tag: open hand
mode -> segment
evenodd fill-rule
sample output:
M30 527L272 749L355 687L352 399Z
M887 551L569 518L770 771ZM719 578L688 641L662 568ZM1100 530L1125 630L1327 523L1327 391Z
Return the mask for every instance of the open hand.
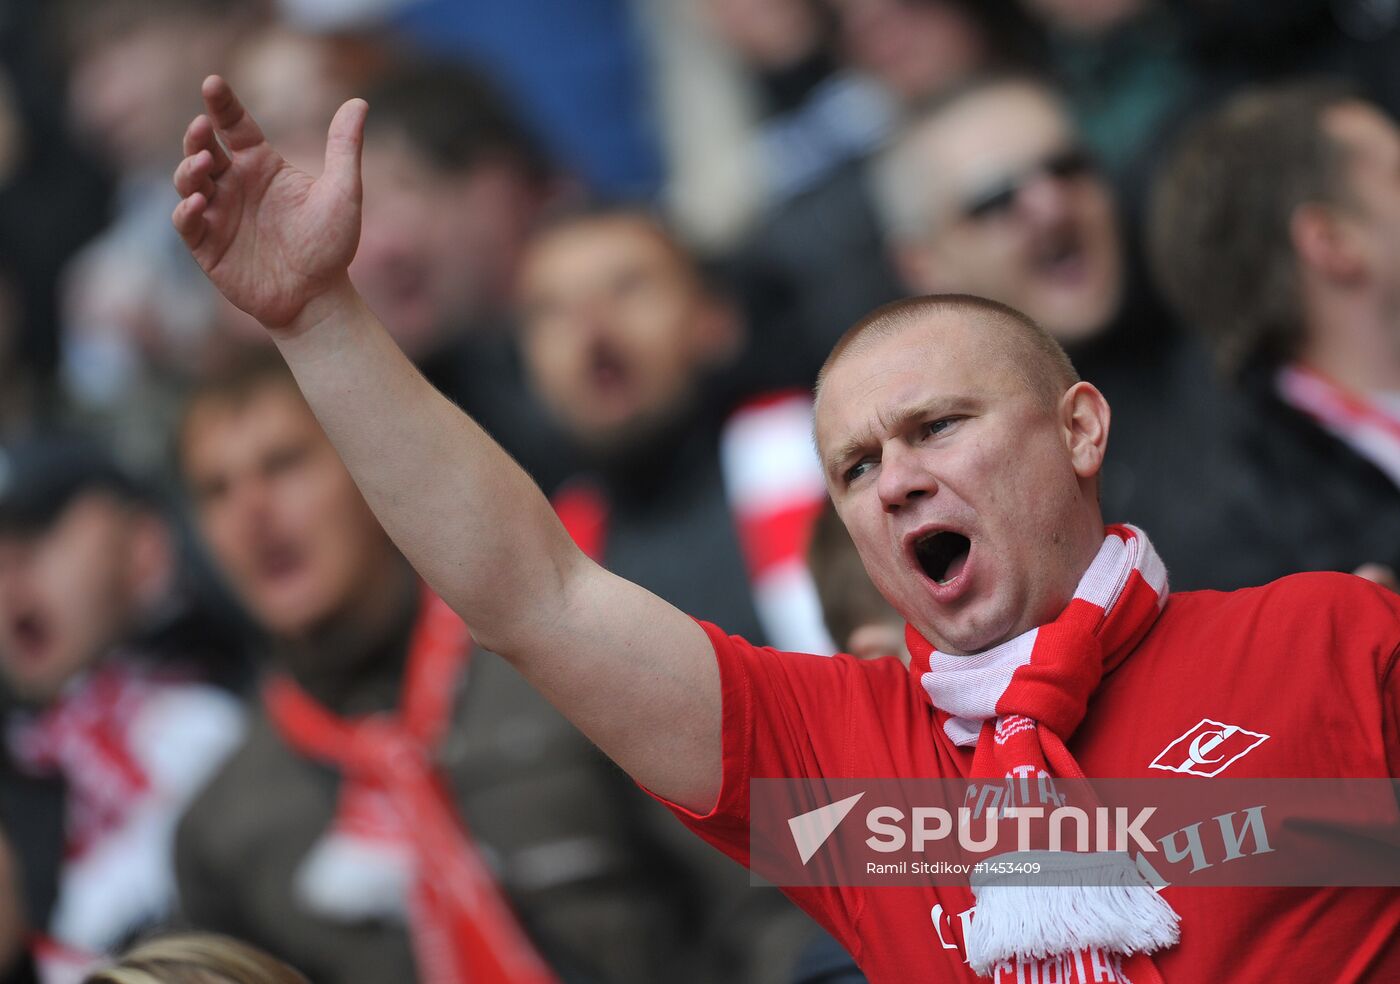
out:
M345 272L358 246L361 222L360 156L367 105L357 98L342 105L329 126L323 175L316 179L290 165L275 151L225 80L211 75L201 86L207 112L191 121L184 138L184 158L174 172L174 183L182 199L172 215L173 224L207 275L229 301L272 330L287 328L315 298L349 282Z

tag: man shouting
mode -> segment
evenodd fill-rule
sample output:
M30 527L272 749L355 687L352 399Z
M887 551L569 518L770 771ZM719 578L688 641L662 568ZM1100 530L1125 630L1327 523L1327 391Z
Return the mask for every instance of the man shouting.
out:
M851 330L829 358L817 396L816 433L830 493L875 584L908 623L912 670L891 659L863 662L763 651L687 615L592 563L574 546L529 478L471 421L421 379L356 293L345 270L356 249L360 211L358 159L366 103L349 101L331 123L323 175L315 180L284 162L223 80L211 76L203 90L207 113L191 123L175 181L182 198L172 221L224 295L267 327L383 527L440 596L611 757L704 837L738 859L748 859L750 778L989 777L1017 774L1144 776L1159 752L1205 717L1273 737L1231 765L1231 776L1393 776L1400 758L1397 730L1400 599L1347 575L1304 575L1243 592L1167 595L1165 571L1141 530L1102 526L1096 487L1108 439L1109 407L1040 329L1009 308L962 296L915 299L878 310ZM1018 979L1146 982L1276 979L1282 965L1298 979L1385 980L1400 974L1400 892L1376 889L1152 890L1143 884L1114 912L994 911L962 887L798 888L789 893L844 943L873 981Z

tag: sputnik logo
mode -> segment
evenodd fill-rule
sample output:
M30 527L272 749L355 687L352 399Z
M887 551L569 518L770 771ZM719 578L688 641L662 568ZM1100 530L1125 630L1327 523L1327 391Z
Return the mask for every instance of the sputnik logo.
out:
M807 864L812 857L831 836L865 794L861 792L823 807L792 817L787 821L803 865Z

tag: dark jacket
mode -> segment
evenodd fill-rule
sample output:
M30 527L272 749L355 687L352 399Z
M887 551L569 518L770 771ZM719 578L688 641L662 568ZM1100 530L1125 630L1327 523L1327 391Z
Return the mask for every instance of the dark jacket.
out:
M602 757L495 655L477 653L460 707L457 732L443 750L442 763L476 842L491 859L524 926L546 959L570 981L639 981L653 980L659 958L681 947L684 878L665 878L667 866L637 830L638 795ZM284 957L321 984L415 980L409 935L399 923L379 920L347 924L307 911L294 900L293 880L307 854L330 825L341 780L334 771L292 753L263 714L257 714L246 743L183 820L177 846L177 868L185 915L196 927L235 934Z
M1400 569L1400 489L1378 468L1309 417L1282 402L1273 387L1273 372L1260 370L1245 376L1231 410L1231 449L1239 478L1235 491L1214 522L1219 588L1231 588L1262 584L1291 573L1313 570L1352 571L1362 564L1374 562Z
M708 966L723 959L723 947L706 933L713 922L713 874L704 865L724 864L720 880L747 886L742 870L691 839L497 655L474 653L440 762L465 821L535 946L566 982L635 982L737 979L717 976ZM403 924L385 919L346 923L307 910L295 896L294 879L306 856L333 820L341 782L337 772L291 751L260 709L254 713L247 740L185 816L178 833L176 867L184 913L194 928L222 931L247 940L287 960L319 984L377 984L415 980L409 935ZM349 716L396 705L412 613L361 667L355 687L324 703Z

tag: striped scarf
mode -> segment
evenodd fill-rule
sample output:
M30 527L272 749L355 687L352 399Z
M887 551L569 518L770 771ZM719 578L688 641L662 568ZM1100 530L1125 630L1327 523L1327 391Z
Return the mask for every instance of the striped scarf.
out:
M982 653L959 657L939 652L911 626L907 631L914 680L936 710L945 734L958 747L974 747L971 778L1084 778L1066 744L1087 712L1089 702L1103 675L1118 666L1146 635L1167 600L1167 571L1142 530L1129 526L1109 526L1101 548L1059 617ZM995 878L974 879L977 913L967 934L967 956L974 970L985 975L1006 961L1056 958L1094 948L1128 957L1123 967L1136 984L1161 980L1146 954L1178 942L1177 916L1146 882L1126 854L1104 853L1046 856L1035 853L1058 880L1051 886L997 884ZM1069 868L1082 872L1080 884Z

